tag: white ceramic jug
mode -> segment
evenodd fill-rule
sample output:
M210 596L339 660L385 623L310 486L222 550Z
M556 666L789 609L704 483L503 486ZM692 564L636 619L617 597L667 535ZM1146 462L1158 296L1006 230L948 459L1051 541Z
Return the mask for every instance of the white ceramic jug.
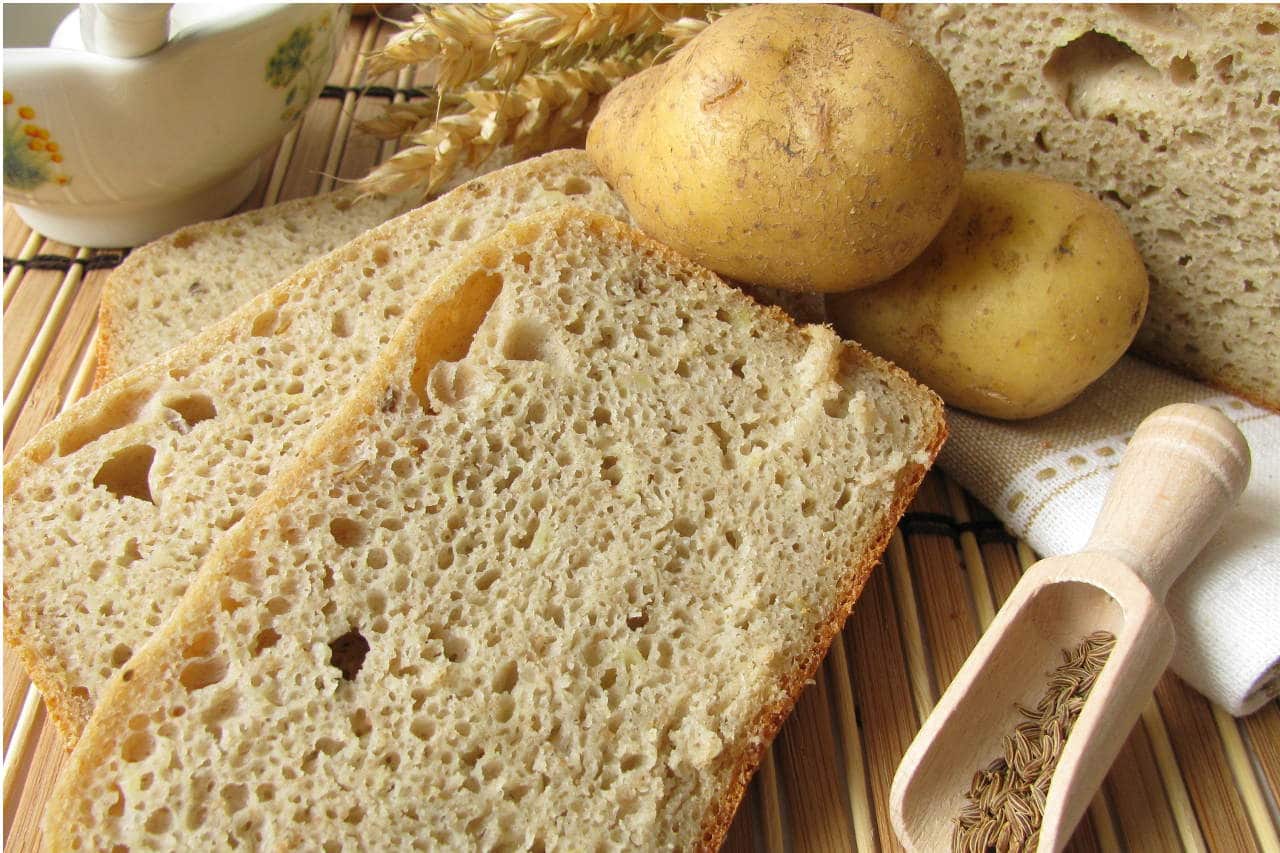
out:
M321 91L341 43L348 12L342 4L84 4L61 23L47 48L9 48L4 50L4 195L27 224L47 237L71 244L97 247L138 245L189 223L225 215L243 201L259 176L261 154L287 132Z

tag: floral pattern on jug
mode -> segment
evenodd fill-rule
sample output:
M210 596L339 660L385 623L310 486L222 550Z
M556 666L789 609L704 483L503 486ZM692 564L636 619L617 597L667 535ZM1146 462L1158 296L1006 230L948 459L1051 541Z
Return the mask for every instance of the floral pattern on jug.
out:
M48 129L34 122L37 117L35 109L28 105L16 105L14 95L6 89L3 93L4 117L4 187L16 190L31 190L51 181L65 186L71 179L57 168L64 161L58 142L52 138Z
M326 32L330 25L330 17L327 13L317 21L296 27L287 37L278 44L266 65L265 80L272 88L288 89L285 99L285 107L281 114L281 121L290 122L299 117L309 102L313 100L324 81L324 76L329 60L325 45L316 43L316 34Z

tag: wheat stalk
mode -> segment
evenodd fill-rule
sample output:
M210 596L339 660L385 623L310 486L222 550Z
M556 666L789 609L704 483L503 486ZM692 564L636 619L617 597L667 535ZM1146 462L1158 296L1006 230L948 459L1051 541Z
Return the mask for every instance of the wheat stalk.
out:
M433 193L451 178L460 165L477 166L502 145L512 145L517 157L530 156L561 146L580 143L586 120L595 113L601 97L625 77L667 58L721 13L714 7L700 5L490 4L421 7L386 46L370 56L367 67L372 76L411 65L424 65L435 78L435 92L426 100L390 105L377 118L357 122L360 130L383 139L405 139L408 146L359 182L365 192L397 192L420 186Z
M396 193L420 187L427 195L436 191L454 175L459 167L477 167L502 146L511 146L517 159L576 142L598 106L600 98L615 85L652 61L651 54L587 62L575 69L564 69L523 76L511 91L492 89L466 91L460 95L467 107L461 111L441 117L409 139L410 145L382 164L359 182L365 191ZM408 112L421 116L421 112L416 108Z

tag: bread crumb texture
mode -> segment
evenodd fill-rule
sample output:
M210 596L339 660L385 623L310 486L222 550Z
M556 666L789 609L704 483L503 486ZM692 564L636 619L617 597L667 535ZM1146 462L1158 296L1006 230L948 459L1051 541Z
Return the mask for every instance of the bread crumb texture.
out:
M425 203L420 192L366 196L349 187L335 191L300 197L222 219L191 225L136 249L108 277L101 300L97 384L102 385L195 336L303 266L386 221ZM512 156L504 150L483 164L486 170L509 164ZM477 175L475 170L465 169L445 186L450 189Z
M1051 4L1002 6L907 5L886 10L943 63L960 95L974 167L1024 169L1045 173L1097 193L1119 213L1139 244L1151 278L1150 307L1136 343L1140 353L1280 409L1280 371L1275 370L1280 344L1280 128L1280 13L1275 5L1150 5L1066 6Z
M86 736L49 821L57 846L71 849L226 848L543 850L696 847L774 712L789 702L887 539L895 513L936 450L942 427L937 399L823 327L801 328L613 221L550 217L514 227L501 243L455 267L422 329L400 332L372 377L316 440L324 449L291 472L220 546L175 617L117 681Z
M472 182L429 205L383 225L271 289L195 341L95 392L37 435L5 470L4 498L5 634L17 648L64 735L73 741L86 722L103 685L170 613L214 541L238 522L250 504L354 386L430 282L468 246L518 217L569 201L622 217L626 211L580 150L549 155Z

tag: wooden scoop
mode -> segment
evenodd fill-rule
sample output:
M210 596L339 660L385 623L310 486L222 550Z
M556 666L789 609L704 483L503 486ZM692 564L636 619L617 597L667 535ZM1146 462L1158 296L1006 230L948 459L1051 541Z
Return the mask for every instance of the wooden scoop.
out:
M1120 464L1089 542L1080 553L1042 560L1026 572L932 712L899 765L892 786L890 808L895 832L908 850L933 851L949 849L954 825L975 774L1003 752L1002 742L1024 718L1014 703L1034 707L1046 690L1048 674L1062 663L1062 652L1097 630L1111 631L1117 640L1066 740L1047 793L1037 850L1058 850L1064 846L1173 655L1174 630L1162 603L1167 590L1211 537L1247 482L1250 464L1248 445L1234 424L1216 410L1181 403L1159 409L1140 424Z

